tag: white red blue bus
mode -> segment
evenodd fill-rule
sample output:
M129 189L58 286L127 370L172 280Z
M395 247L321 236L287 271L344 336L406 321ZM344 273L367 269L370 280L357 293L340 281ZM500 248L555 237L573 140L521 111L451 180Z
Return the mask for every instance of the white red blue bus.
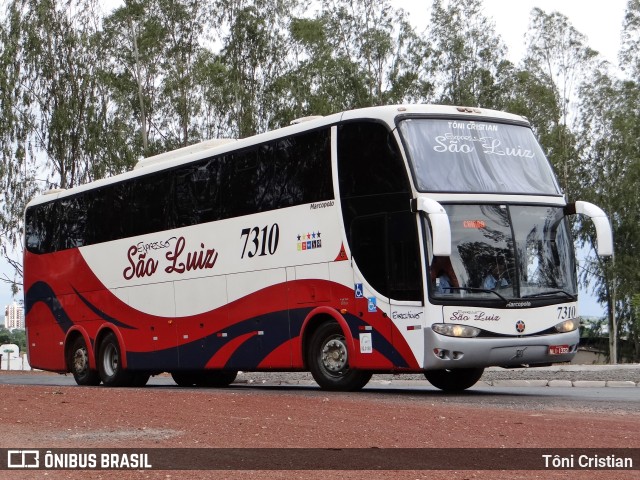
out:
M79 385L143 386L151 375L169 371L179 385L227 386L242 371L310 371L322 389L360 390L374 373L423 372L432 385L448 391L472 387L487 366L517 367L571 361L579 344L575 255L567 216L578 212L591 217L596 226L600 255L612 254L611 230L603 210L585 202L567 203L529 124L522 117L494 111L446 106L413 105L380 107L342 112L233 142L197 145L144 160L131 172L36 198L26 208L24 281L29 360L34 368L73 374Z

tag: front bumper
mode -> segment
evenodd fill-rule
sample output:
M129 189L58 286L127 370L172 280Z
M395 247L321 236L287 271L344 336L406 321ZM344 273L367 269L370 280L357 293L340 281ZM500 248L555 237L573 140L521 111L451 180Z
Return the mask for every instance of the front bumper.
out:
M570 362L577 352L579 341L579 330L567 333L561 333L550 335L535 335L523 337L488 337L465 338L451 337L438 334L428 327L423 330L425 335L424 370L431 370L461 368L471 368L495 366L506 367L514 367L566 362ZM549 347L556 345L569 345L568 353L549 355Z

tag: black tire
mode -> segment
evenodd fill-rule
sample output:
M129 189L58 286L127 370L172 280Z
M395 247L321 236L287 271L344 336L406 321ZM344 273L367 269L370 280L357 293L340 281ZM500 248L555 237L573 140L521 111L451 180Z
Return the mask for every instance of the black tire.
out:
M203 387L221 388L229 386L237 377L237 371L210 370L206 370L199 373L196 380L196 385Z
M176 372L171 372L171 375L176 384L181 387L191 387L195 386L198 378L197 372L185 371L180 371Z
M134 378L134 374L124 369L121 362L122 356L121 350L115 334L109 333L104 338L100 344L98 358L98 369L101 378L104 385L110 387L128 387L133 385Z
M321 325L314 333L311 339L308 350L308 366L315 380L322 389L336 391L356 391L362 389L368 382L372 376L371 372L349 368L347 344L341 327L336 322L328 322Z
M461 369L441 370L425 371L424 374L427 380L435 387L447 392L459 392L467 389L476 384L484 372L484 368L465 368Z
M83 386L95 386L100 384L101 380L100 376L97 370L93 370L89 368L89 358L87 346L82 336L78 336L73 342L69 351L67 359L67 367L71 373L72 373L77 384Z
M143 372L136 372L133 374L133 378L131 384L132 387L144 387L147 383L151 375L149 373Z

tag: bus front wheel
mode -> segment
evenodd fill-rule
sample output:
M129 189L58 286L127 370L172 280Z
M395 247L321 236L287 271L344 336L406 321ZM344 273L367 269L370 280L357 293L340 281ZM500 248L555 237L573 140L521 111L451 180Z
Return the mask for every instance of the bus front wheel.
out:
M85 342L83 336L78 336L72 343L67 362L69 370L71 371L77 384L83 386L95 386L100 384L101 380L98 371L90 369L89 364L88 350Z
M108 333L100 344L98 359L98 367L101 379L104 385L110 387L119 387L132 386L134 382L134 375L122 367L122 355L119 344L114 333Z
M320 387L327 390L342 391L354 391L359 390L365 386L372 376L371 372L349 368L347 343L341 327L337 323L328 322L321 325L312 335L308 352L308 365L313 377Z
M425 377L434 387L447 392L457 392L465 390L476 384L484 372L484 368L463 368L459 369L433 370L424 372Z

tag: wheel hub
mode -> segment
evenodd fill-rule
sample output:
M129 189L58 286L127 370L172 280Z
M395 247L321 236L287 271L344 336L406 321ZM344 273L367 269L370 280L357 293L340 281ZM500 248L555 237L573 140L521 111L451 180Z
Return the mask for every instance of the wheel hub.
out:
M324 345L322 352L322 359L324 367L331 372L338 372L344 369L347 364L347 352L346 345L339 339L332 339Z
M105 350L103 362L104 370L107 375L112 376L118 371L119 358L117 350L113 345L109 345Z
M73 359L73 363L74 371L79 374L83 373L87 370L88 366L88 361L87 354L86 350L81 348L75 351Z

